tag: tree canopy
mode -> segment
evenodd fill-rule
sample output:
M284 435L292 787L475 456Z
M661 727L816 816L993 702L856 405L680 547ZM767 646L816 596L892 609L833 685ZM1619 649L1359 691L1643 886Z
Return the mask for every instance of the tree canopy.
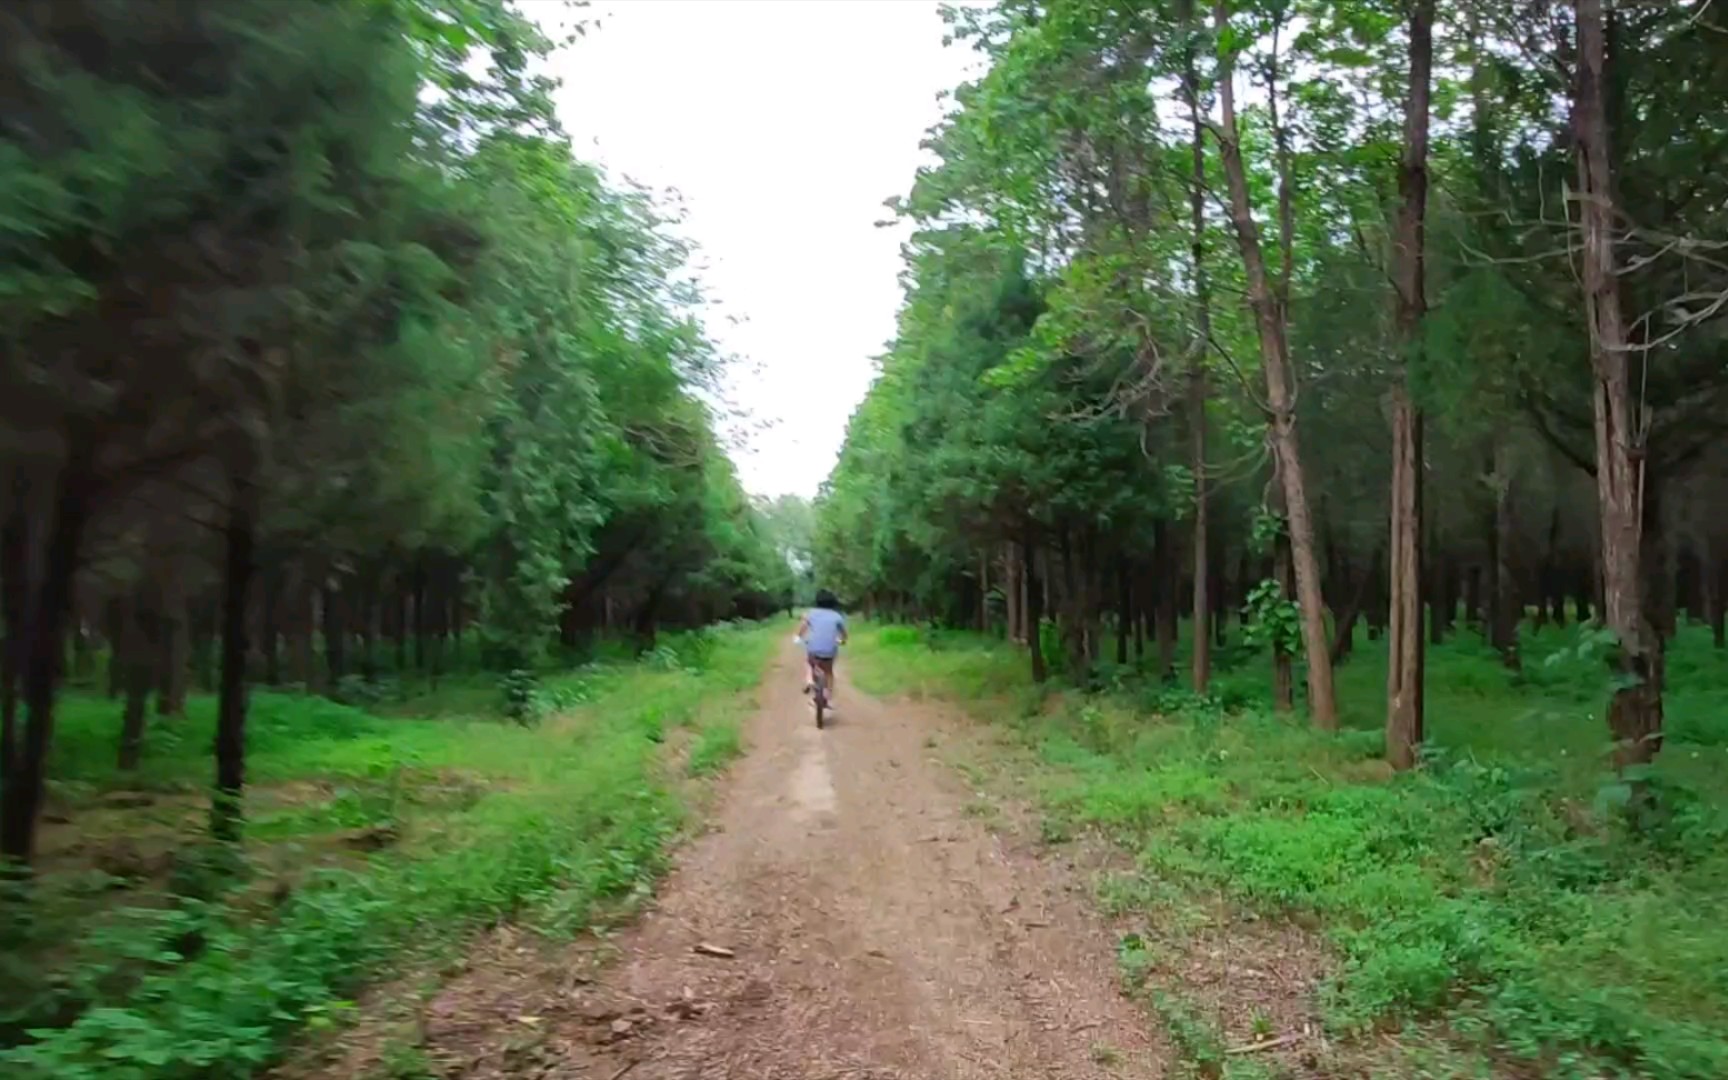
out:
M1715 448L1724 403L1721 124L1703 91L1728 71L1728 41L1707 5L1572 5L1281 0L1199 5L1180 0L1004 2L949 10L951 33L989 61L926 142L937 157L894 206L911 225L901 323L817 508L819 566L861 604L996 628L1030 644L1036 674L1052 660L1083 681L1097 674L1112 629L1119 662L1149 637L1168 672L1186 609L1190 643L1226 644L1231 609L1273 658L1278 696L1291 707L1302 689L1317 724L1335 723L1330 667L1348 659L1359 619L1393 636L1395 670L1388 688L1388 756L1408 767L1421 741L1421 642L1450 635L1461 610L1515 667L1520 621L1581 615L1604 625L1612 735L1630 763L1660 746L1660 647L1681 609L1722 626L1722 539L1690 502L1722 482ZM1209 658L1193 648L1193 687L1206 689Z
M727 361L702 326L703 301L674 219L653 195L576 158L552 114L549 82L533 72L553 43L504 0L408 0L286 5L260 0L168 6L146 18L116 0L13 4L2 16L8 110L0 125L3 363L0 367L0 477L5 489L4 855L29 859L59 683L101 640L111 647L114 688L130 687L122 755L137 755L148 693L173 715L193 675L224 692L217 787L233 796L243 782L245 687L252 680L341 691L349 681L436 673L473 656L524 690L550 653L614 633L651 646L657 629L759 614L789 602L793 571L727 458L713 403Z

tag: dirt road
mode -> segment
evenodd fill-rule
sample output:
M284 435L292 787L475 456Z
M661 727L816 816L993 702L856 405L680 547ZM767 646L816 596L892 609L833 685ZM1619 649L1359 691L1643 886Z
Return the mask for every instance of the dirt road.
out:
M1112 941L1086 911L1076 883L1001 839L967 810L970 797L961 780L932 753L946 720L931 709L872 701L841 678L835 726L818 732L796 682L797 655L788 648L759 695L762 707L746 729L750 752L735 768L717 810L716 827L684 850L653 908L617 941L622 955L588 982L534 965L514 981L494 971L452 984L429 1007L423 1035L431 1055L457 1076L624 1077L634 1080L973 1080L977 1078L1136 1078L1162 1075L1145 1016L1117 993Z

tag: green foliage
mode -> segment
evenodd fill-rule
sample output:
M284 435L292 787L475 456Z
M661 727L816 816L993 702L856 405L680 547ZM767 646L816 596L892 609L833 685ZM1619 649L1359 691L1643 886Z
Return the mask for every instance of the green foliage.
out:
M1250 589L1245 602L1252 619L1243 632L1251 647L1269 649L1274 655L1293 656L1299 653L1301 646L1301 631L1300 614L1295 602L1285 595L1282 584L1275 579L1265 579Z
M1003 701L1004 689L1025 682L1021 658L989 641L955 633L937 651L887 632L861 637L853 661L865 686L960 696L1019 732L1043 763L1034 779L1056 835L1096 829L1136 854L1140 869L1110 886L1117 912L1176 903L1168 890L1226 894L1252 912L1316 921L1337 956L1321 995L1327 1024L1340 1036L1441 1018L1456 1038L1569 1077L1617 1075L1709 1077L1728 1067L1728 985L1707 975L1728 953L1712 900L1728 883L1728 797L1717 762L1725 746L1716 718L1728 694L1705 634L1683 634L1672 672L1672 743L1648 777L1664 815L1634 828L1618 813L1592 806L1609 768L1596 723L1582 703L1596 700L1593 686L1575 677L1601 663L1570 634L1532 635L1525 650L1549 682L1518 681L1480 644L1449 645L1430 659L1431 752L1423 770L1391 780L1376 766L1381 750L1377 710L1345 710L1346 731L1322 735L1269 715L1262 694L1244 708L1131 682L1118 691L1032 712ZM1383 666L1360 662L1342 670L1345 701L1374 702ZM1152 945L1126 938L1120 960L1133 985L1154 986ZM1211 1045L1195 1022L1193 1056Z
M259 819L253 841L311 845L320 836L390 826L402 833L398 844L364 860L320 860L268 909L243 892L205 901L165 897L166 906L117 907L83 928L75 963L31 980L35 995L23 999L9 982L5 1022L32 1026L30 1037L0 1054L7 1076L136 1080L174 1076L241 1077L268 1066L294 1031L339 1023L357 991L406 958L457 945L473 930L533 908L538 924L566 933L588 925L610 904L638 897L665 865L665 848L679 822L680 803L658 776L659 730L689 721L691 700L708 699L711 712L698 734L692 770L710 773L737 749L737 694L756 679L780 632L753 629L712 635L713 674L630 666L550 679L545 694L592 698L592 703L531 730L499 723L500 719L388 720L312 698L264 696L264 740L254 759L263 775L279 782L338 781L327 802ZM469 777L457 798L451 788L455 769ZM194 750L172 764L189 768L201 764ZM253 849L253 863L272 861L268 849ZM70 1014L68 1027L44 1023ZM81 746L76 729L63 746ZM85 713L68 712L74 729Z

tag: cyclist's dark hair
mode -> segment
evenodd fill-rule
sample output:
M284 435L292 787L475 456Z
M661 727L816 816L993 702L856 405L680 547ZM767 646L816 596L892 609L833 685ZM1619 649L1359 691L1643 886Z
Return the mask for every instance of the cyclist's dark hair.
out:
M839 602L835 594L825 588L816 592L815 607L838 611L839 607Z

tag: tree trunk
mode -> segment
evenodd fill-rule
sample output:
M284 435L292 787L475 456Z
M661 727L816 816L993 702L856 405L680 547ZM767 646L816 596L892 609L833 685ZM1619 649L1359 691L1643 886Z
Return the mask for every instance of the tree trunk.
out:
M245 734L247 714L248 599L255 568L255 491L249 478L236 475L230 497L229 517L224 534L225 549L217 726L215 742L216 780L211 813L211 830L217 840L232 843L242 838Z
M17 751L17 720L21 686L28 653L29 602L38 586L37 576L38 560L32 556L39 550L32 527L29 482L21 468L15 466L5 517L0 524L0 625L6 634L0 648L0 777L11 777Z
M1466 624L1479 632L1485 628L1483 617L1483 590L1482 583L1483 573L1481 564L1472 564L1467 572L1464 584L1463 606Z
M1358 577L1350 599L1343 613L1337 620L1331 654L1334 667L1354 653L1354 629L1362 611L1367 594L1375 578L1381 574L1383 554L1380 548L1376 547L1366 567Z
M1504 440L1497 440L1493 452L1492 473L1495 501L1490 537L1492 585L1490 628L1490 642L1500 655L1504 666L1513 671L1520 671L1519 631L1522 613L1522 602L1518 592L1513 548L1516 532L1510 455Z
M1192 629L1190 677L1193 691L1201 695L1208 690L1212 661L1210 623L1213 617L1209 584L1210 507L1207 478L1206 359L1211 347L1210 293L1205 254L1205 202L1207 194L1205 155L1205 123L1200 110L1199 76L1193 46L1185 49L1183 84L1190 115L1190 175L1189 180L1190 252L1195 285L1195 339L1190 347L1187 392L1190 462L1193 486L1191 623ZM1198 29L1191 3L1184 15L1191 32Z
M0 787L0 860L28 864L33 856L35 832L45 788L45 767L64 656L66 623L72 607L75 578L90 510L92 444L88 438L73 438L71 458L62 467L52 511L52 520L40 558L41 574L33 596L26 595L20 628L20 677L24 724L14 735L15 742ZM24 564L34 562L26 551Z
M1021 550L1026 590L1025 632L1030 655L1031 675L1034 683L1041 684L1047 680L1046 665L1042 651L1041 630L1044 596L1043 585L1036 570L1036 550L1033 545L1030 527L1023 531Z
M1291 553L1309 671L1309 704L1314 724L1324 730L1336 729L1338 720L1313 526L1296 422L1295 391L1288 353L1285 282L1275 290L1264 260L1241 151L1233 88L1233 57L1226 56L1221 65L1218 90L1223 125L1218 139L1229 192L1230 211L1244 265L1249 300L1255 315L1267 395L1266 403L1278 479L1283 489ZM1280 153L1280 233L1286 251L1291 243L1288 161ZM1214 7L1220 31L1229 17L1221 0ZM1282 143L1282 132L1274 119L1275 136Z
M1573 115L1582 242L1582 279L1589 323L1594 384L1593 403L1603 576L1604 624L1617 638L1613 665L1619 680L1611 695L1606 717L1617 746L1616 761L1622 766L1649 762L1659 749L1663 718L1663 645L1649 622L1645 608L1642 543L1646 432L1635 401L1634 359L1621 306L1615 236L1617 227L1606 102L1606 32L1603 0L1577 0L1577 66ZM1646 360L1641 354L1635 362L1640 369Z
M1392 461L1388 621L1389 658L1385 739L1387 761L1397 770L1413 768L1424 736L1424 637L1422 624L1423 514L1423 418L1411 397L1405 371L1392 388ZM1393 257L1396 336L1407 365L1421 345L1422 323L1426 313L1425 276L1425 224L1428 182L1429 107L1432 59L1433 0L1417 0L1410 7L1409 63L1403 152L1398 174L1401 201Z

